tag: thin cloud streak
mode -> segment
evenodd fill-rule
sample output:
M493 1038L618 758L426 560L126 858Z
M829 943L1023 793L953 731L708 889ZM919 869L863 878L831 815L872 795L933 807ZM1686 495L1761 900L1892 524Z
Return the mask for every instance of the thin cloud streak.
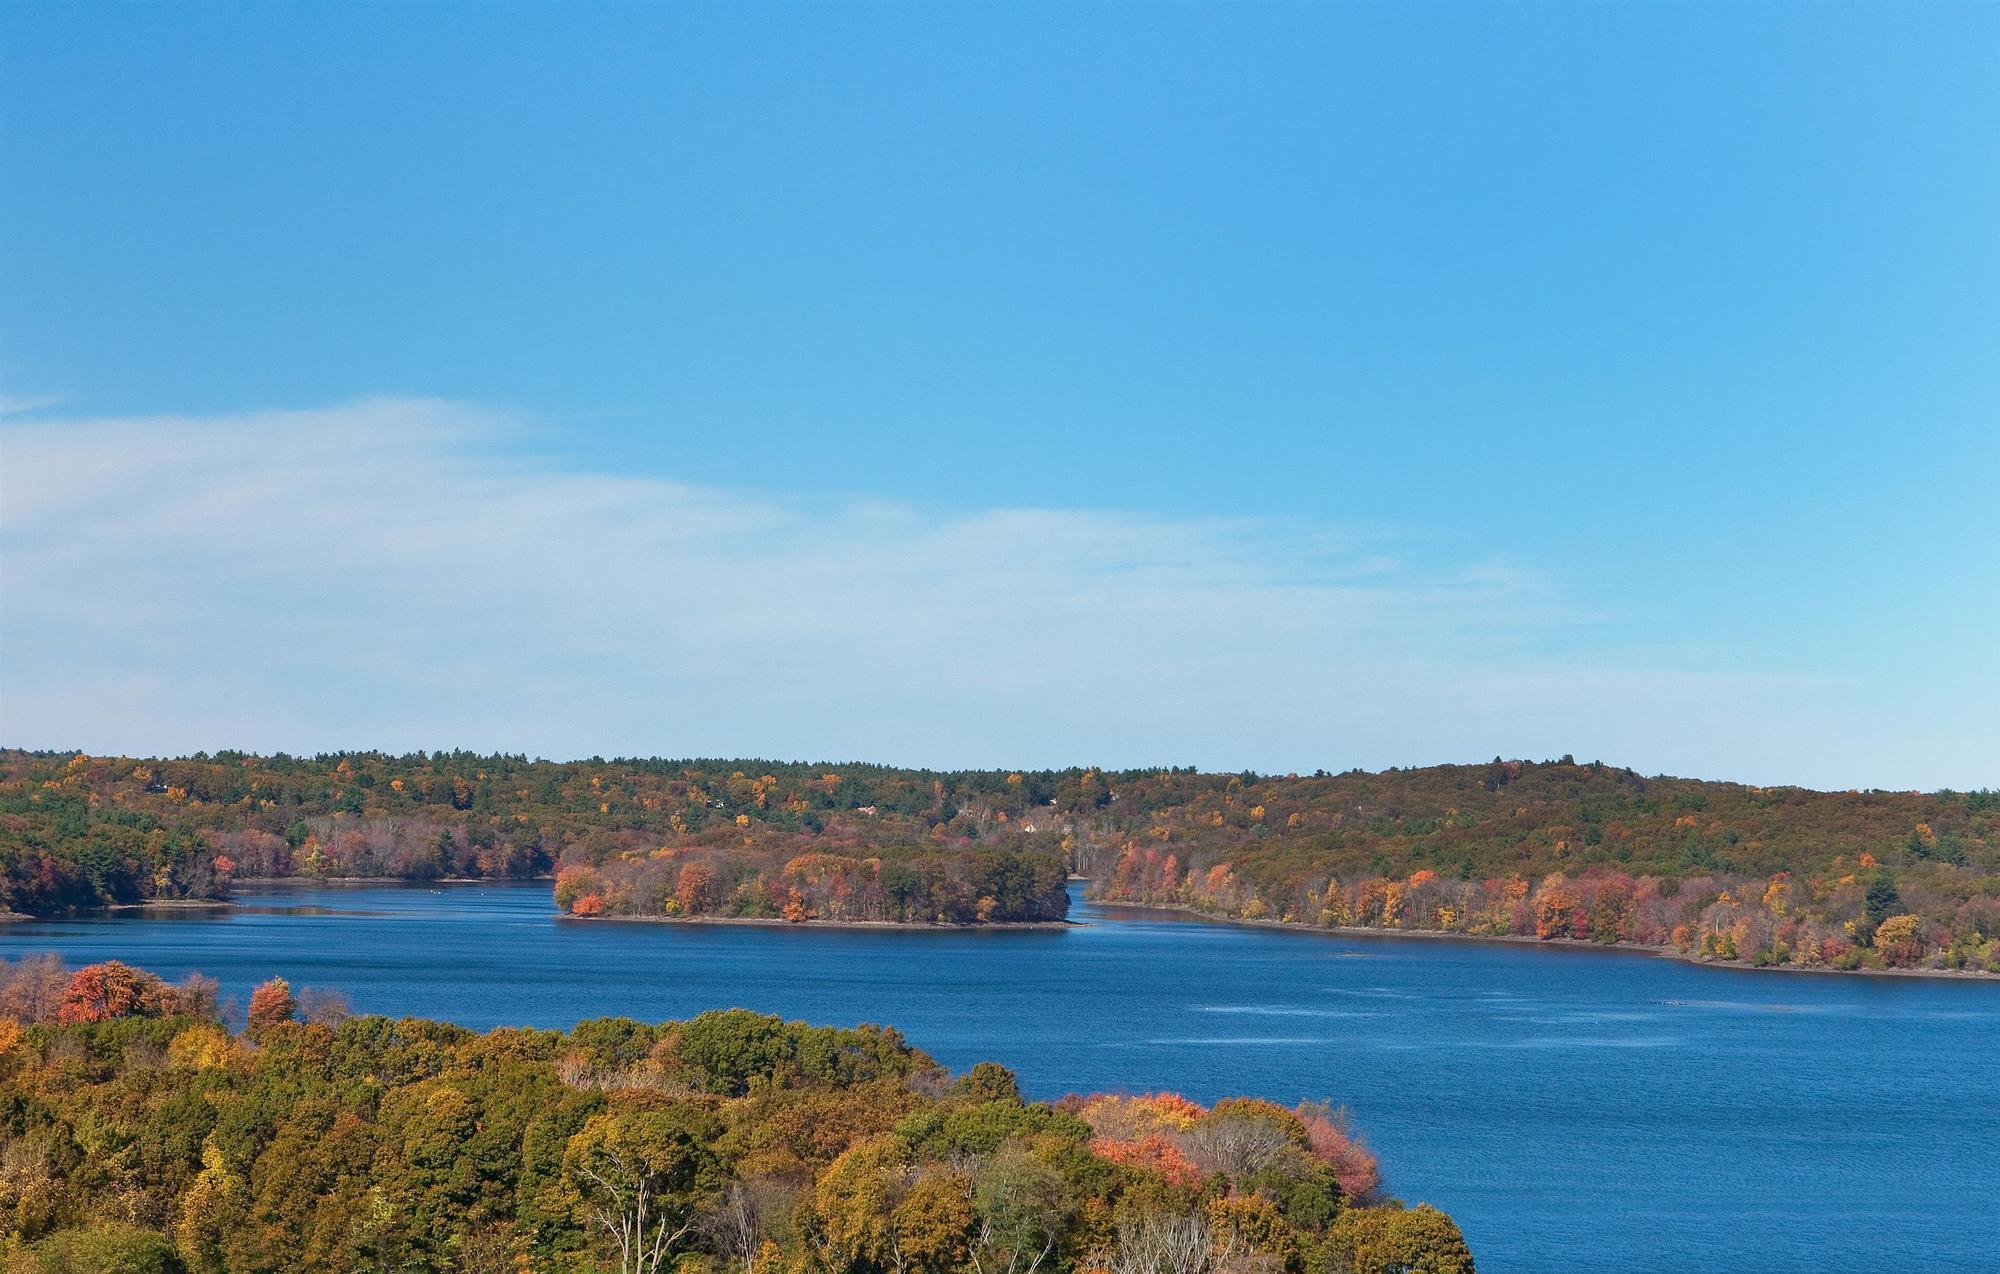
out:
M13 422L0 431L0 739L12 744L153 753L208 749L481 748L549 755L688 754L882 760L927 765L1193 764L1283 771L1575 752L1650 769L1821 785L1952 781L1945 757L1883 741L1870 757L1838 752L1841 687L1793 676L1646 658L1594 638L1595 613L1531 566L1497 559L1419 565L1380 536L1260 519L1170 519L1078 510L996 509L941 516L897 504L766 497L656 478L577 471L524 451L524 422L460 403L379 399L322 409L227 416Z
M42 411L59 405L63 399L55 395L26 395L10 393L0 393L0 416L23 415Z

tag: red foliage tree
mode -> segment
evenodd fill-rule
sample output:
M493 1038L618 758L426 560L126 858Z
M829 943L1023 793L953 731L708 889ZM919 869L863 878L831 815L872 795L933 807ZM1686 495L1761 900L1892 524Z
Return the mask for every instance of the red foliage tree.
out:
M1344 1113L1315 1103L1300 1107L1299 1115L1305 1126L1311 1152L1331 1168L1345 1195L1353 1202L1364 1204L1372 1200L1380 1186L1380 1167L1374 1156L1349 1128Z
M129 1016L164 1016L176 1011L176 993L159 977L114 960L83 967L72 976L64 990L57 1012L57 1020L65 1025L101 1022Z
M275 977L254 989L249 1003L247 1019L248 1032L254 1038L276 1025L294 1020L298 1006L288 982L283 977Z

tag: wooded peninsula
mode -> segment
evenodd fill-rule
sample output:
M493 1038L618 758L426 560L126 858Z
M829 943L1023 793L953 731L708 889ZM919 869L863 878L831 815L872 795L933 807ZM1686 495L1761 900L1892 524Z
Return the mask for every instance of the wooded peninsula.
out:
M1635 945L1762 967L2000 972L2000 792L1828 792L1660 777L1569 759L1282 776L1167 770L950 771L741 760L594 760L560 763L504 755L343 753L307 758L232 753L153 759L0 751L0 905L30 917L163 899L226 899L232 882L250 878L553 879L554 901L573 916L948 925L1049 923L1067 914L1066 877L1087 876L1094 898L1270 923Z
M503 1028L481 1035L441 1022L351 1016L324 996L306 1007L282 979L260 985L240 1018L217 1007L214 984L197 976L177 986L114 961L68 972L52 957L0 964L0 1258L22 1274L205 1274L287 1270L739 1274L1394 1274L1471 1274L1473 1263L1457 1226L1436 1208L1406 1208L1383 1194L1375 1161L1335 1109L1233 1098L1207 1108L1172 1094L1073 1096L1052 1105L1023 1102L1012 1073L988 1062L955 1077L887 1027L821 1028L731 1008L660 1026L619 1018L584 1021L568 1032Z

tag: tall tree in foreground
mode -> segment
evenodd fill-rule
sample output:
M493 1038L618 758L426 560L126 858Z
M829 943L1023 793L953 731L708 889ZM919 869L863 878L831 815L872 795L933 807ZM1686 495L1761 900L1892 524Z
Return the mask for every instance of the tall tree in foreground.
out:
M722 1132L717 1122L685 1104L594 1115L570 1142L563 1157L564 1178L574 1193L579 1214L609 1235L618 1248L620 1274L658 1274L698 1222L697 1201L715 1176L715 1158L706 1146Z

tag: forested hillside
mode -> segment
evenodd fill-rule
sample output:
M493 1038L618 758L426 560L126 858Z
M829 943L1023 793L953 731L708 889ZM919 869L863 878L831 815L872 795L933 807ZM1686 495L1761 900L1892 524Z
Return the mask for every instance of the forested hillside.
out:
M1023 1102L1009 1071L987 1063L954 1077L886 1027L820 1028L734 1009L661 1025L603 1018L564 1032L500 1028L482 1036L444 1023L320 1013L302 1023L291 988L274 979L253 995L243 1033L230 1034L200 979L178 987L114 962L66 973L49 960L0 967L0 1257L9 1271L67 1274L285 1271L624 1272L703 1274L1160 1274L1470 1274L1474 1266L1456 1226L1443 1213L1382 1198L1374 1161L1334 1110L1237 1098L1206 1108L1172 1095L1073 1097L1053 1105Z
M1820 967L2000 967L2000 794L1817 791L1664 778L1568 759L1303 776L1204 774L1190 769L936 772L875 766L696 760L543 761L465 754L135 759L0 752L0 861L8 907L31 914L154 898L218 897L243 876L556 877L556 900L577 914L928 923L1019 922L1061 918L1065 869L1088 875L1101 898L1315 926L1352 925L1666 945L1711 958Z
M1357 926L1665 946L1702 958L1821 968L1946 968L2000 973L2000 793L1828 792L1661 778L1566 759L1549 763L1509 762L1295 779L1216 778L1200 796L1125 824L1131 831L1116 852L1093 854L1094 891L1104 900L1184 907L1229 917L1324 927Z

